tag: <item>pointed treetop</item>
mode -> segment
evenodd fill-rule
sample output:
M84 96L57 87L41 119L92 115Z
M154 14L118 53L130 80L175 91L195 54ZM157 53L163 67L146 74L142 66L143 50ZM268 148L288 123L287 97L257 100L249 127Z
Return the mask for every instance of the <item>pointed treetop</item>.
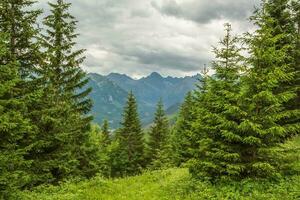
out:
M106 118L103 122L101 129L103 139L103 143L106 145L110 143L110 134L109 127L109 123L107 119Z

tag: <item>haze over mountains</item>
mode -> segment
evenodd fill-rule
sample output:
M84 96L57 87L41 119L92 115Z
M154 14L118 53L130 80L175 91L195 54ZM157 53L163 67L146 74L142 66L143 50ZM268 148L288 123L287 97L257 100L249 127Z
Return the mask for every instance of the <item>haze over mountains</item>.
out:
M187 92L194 89L197 82L201 75L187 76L182 78L172 77L163 77L156 72L154 72L146 77L139 79L134 79L124 74L112 73L106 76L94 73L88 74L90 80L88 85L94 89L90 95L94 103L92 113L95 117L94 121L97 123L101 123L105 118L108 119L112 128L117 128L120 124L122 118L122 114L128 93L128 92L133 91L137 99L139 112L141 120L144 126L152 122L156 105L160 98L163 100L167 114L171 115L177 112L179 107L183 100Z

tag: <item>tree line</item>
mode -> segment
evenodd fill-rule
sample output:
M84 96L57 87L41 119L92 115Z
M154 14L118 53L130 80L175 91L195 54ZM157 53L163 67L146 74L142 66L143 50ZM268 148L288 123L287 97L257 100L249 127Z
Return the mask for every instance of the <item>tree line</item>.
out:
M0 145L0 198L8 198L16 189L29 189L42 184L56 184L70 178L89 178L99 173L107 177L115 177L135 175L146 169L150 170L184 166L188 168L193 177L213 181L224 178L241 179L251 177L274 177L286 172L292 173L289 163L294 162L285 156L282 144L300 133L299 93L300 43L300 2L292 0L276 0L262 1L261 7L255 11L251 19L257 29L252 33L246 33L241 36L234 35L230 24L225 24L225 36L213 50L215 58L211 65L213 75L204 70L196 89L188 93L178 115L175 126L171 126L165 113L162 100L158 102L154 120L149 130L143 130L138 114L137 103L134 94L130 91L124 110L121 127L115 131L110 131L108 120L103 121L102 128L92 124L93 117L89 114L92 104L88 96L92 88L85 87L88 80L79 65L84 61L83 50L76 50L76 20L68 11L71 5L61 0L48 4L52 12L43 19L43 29L37 22L37 18L42 14L41 10L31 10L32 5L36 2L30 0L1 0L0 5Z

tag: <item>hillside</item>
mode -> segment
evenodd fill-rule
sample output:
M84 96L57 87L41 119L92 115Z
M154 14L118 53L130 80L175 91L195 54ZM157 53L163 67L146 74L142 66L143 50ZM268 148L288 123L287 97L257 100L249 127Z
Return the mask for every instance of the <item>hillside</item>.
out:
M127 93L132 90L136 96L138 104L140 117L143 124L145 126L152 122L153 116L155 110L156 104L161 97L165 105L165 108L168 115L173 116L177 111L187 92L194 89L199 75L180 78L172 77L163 77L155 72L148 76L137 80L123 74L114 73L104 76L94 73L88 74L90 81L88 86L94 88L90 96L94 103L92 114L94 115L96 123L101 123L105 118L108 119L112 128L116 128L119 126L124 105L126 101Z
M105 118L109 119L111 124L116 124L120 123L121 115L123 107L126 101L127 96L127 92L114 83L103 76L96 74L90 74L89 77L90 77L89 86L93 88L92 93L91 91L90 96L94 102L92 113L95 121L100 123Z
M140 101L150 105L155 106L158 100L162 98L167 108L176 104L181 103L186 93L194 88L198 78L200 78L200 75L181 77L183 78L173 77L162 77L158 72L152 72L149 76L139 79L135 80L124 74L112 73L107 76L107 78L115 83L125 90L128 91L132 90L136 96Z

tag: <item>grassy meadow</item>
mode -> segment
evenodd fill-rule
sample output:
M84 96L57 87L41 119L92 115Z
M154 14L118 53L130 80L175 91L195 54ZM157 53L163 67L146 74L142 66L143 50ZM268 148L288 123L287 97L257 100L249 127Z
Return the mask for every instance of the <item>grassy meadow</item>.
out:
M44 186L32 191L27 191L16 194L16 199L33 200L203 200L207 199L218 200L228 199L233 200L283 200L295 200L300 199L300 175L288 175L273 179L247 179L240 182L236 181L221 181L215 184L207 182L192 179L187 169L183 168L175 169L169 169L157 171L145 171L142 175L131 177L112 179L106 179L98 176L91 180L81 181L72 181L63 183L59 186ZM289 154L298 160L296 161L294 167L299 169L300 163L300 156L299 152L300 142L300 136L294 140L286 144L291 153Z

